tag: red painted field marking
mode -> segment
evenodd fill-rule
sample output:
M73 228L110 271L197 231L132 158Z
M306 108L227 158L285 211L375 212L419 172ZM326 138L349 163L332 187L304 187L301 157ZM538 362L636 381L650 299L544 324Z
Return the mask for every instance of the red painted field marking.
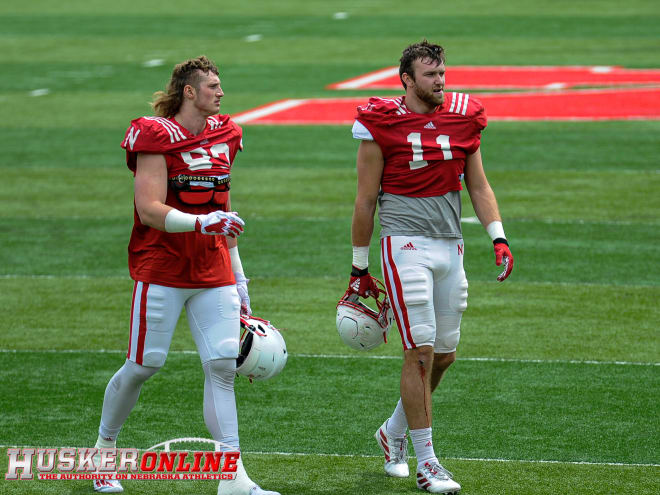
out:
M629 69L617 66L448 66L446 87L453 89L558 89L583 86L616 86L660 84L660 69ZM329 85L326 89L371 89L402 90L397 67L390 67Z
M660 88L614 89L560 91L533 93L475 93L470 96L482 100L490 121L505 120L523 121L532 120L660 120ZM297 125L349 125L353 123L357 106L365 104L368 97L313 99L289 99L276 102L235 115L234 120L240 124Z

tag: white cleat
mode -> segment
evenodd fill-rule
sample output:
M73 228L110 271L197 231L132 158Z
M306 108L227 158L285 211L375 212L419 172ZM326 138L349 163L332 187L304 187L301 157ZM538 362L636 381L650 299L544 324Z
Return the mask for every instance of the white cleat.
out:
M417 473L417 488L433 493L450 494L457 494L461 488L459 484L452 480L453 475L443 467L435 460L431 463L427 462L422 466L418 466Z
M217 493L219 495L280 495L279 492L264 490L249 478L244 468L241 457L237 462L237 470L234 479L230 480L220 480Z
M93 485L95 491L101 493L123 493L123 488L121 484L118 480L94 480Z
M387 420L378 430L374 435L385 456L385 460L384 469L387 475L394 477L404 478L409 476L408 455L407 451L408 443L407 436L400 438L395 438L388 435L386 427Z

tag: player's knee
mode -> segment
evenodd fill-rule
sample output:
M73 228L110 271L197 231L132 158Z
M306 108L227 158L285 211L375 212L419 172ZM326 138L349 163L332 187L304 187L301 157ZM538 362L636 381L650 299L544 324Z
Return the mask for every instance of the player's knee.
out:
M468 291L468 284L467 280L464 276L451 290L449 296L449 304L451 309L457 312L461 313L465 311L467 307Z
M211 344L212 348L211 355L212 359L224 360L235 359L238 357L239 351L239 340L232 337L219 340Z
M203 365L206 366L216 374L235 374L236 368L236 359L212 359Z
M146 365L146 364L141 365L129 360L127 360L117 375L123 380L126 380L138 384L143 383L156 373L161 367L161 365L155 366Z
M408 362L417 363L431 364L433 360L434 353L432 347L428 345L423 345L414 348L405 350L404 353L404 360Z
M165 362L167 357L167 353L157 350L144 352L142 362L143 366L148 367L155 368L159 368L163 366Z
M442 335L438 335L434 344L434 348L436 355L441 354L446 354L453 353L456 349L458 345L460 337L460 327L456 327L455 329L443 332Z
M203 367L208 379L210 379L213 384L225 390L233 390L236 371L236 359L213 359L203 364Z
M410 330L417 348L425 346L433 346L435 339L436 330L435 326L427 324L422 324L418 325L412 326Z

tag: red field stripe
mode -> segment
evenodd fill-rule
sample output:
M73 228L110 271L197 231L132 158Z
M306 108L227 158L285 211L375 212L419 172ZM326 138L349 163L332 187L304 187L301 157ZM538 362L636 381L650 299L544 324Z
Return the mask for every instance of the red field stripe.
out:
M449 89L526 89L536 88L540 89L577 87L578 86L612 86L660 84L660 69L631 69L609 66L449 66L447 72L446 84ZM398 67L390 67L327 86L328 89L386 89L401 90L402 86L399 78Z
M660 119L660 88L637 88L614 90L582 90L536 93L484 93L470 95L482 101L489 119L494 121L499 120L632 120L639 119L656 120ZM240 124L297 125L349 125L353 123L357 107L367 101L367 97L295 100L284 100L236 115L233 119Z

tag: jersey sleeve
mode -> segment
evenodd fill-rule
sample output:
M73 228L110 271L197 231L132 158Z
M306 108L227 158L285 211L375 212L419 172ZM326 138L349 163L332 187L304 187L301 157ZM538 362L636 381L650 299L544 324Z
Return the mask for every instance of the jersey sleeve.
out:
M474 128L473 136L467 149L467 153L471 154L477 151L480 147L481 133L487 126L487 118L484 106L480 100L476 98L471 98L468 107L467 115Z
M232 135L236 137L233 140L234 145L230 147L231 151L231 156L230 160L233 164L236 155L239 151L243 151L243 131L241 127L236 123L232 120L229 120L228 123L231 127L232 131Z
M476 98L472 98L470 107L468 114L476 129L479 132L486 128L487 124L487 118L485 109L481 101Z
M128 168L135 172L138 153L164 153L176 143L186 139L186 137L179 128L166 119L155 117L142 117L132 121L126 132L125 137L120 146L126 150L126 158Z
M408 110L402 110L402 97L393 98L371 97L366 104L357 108L356 123L358 123L367 131L370 136L368 139L381 143L383 133L390 127L397 124L402 115ZM360 137L354 136L357 139L366 139Z

